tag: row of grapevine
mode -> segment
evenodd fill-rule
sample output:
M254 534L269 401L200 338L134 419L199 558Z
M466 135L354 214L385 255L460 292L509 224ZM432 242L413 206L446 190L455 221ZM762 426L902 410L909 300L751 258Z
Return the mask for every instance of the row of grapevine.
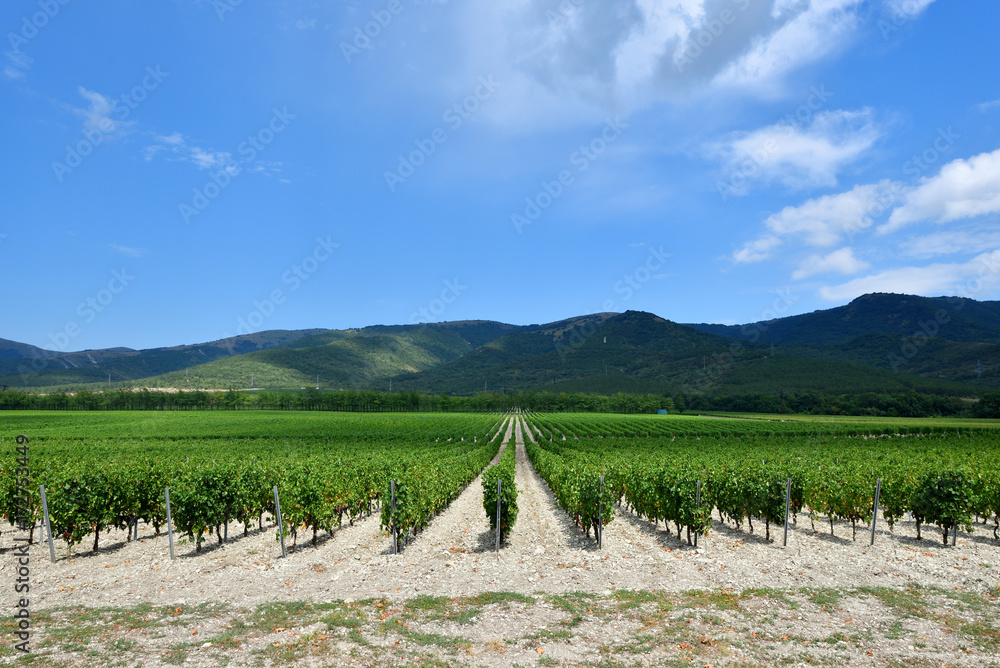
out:
M607 492L601 478L604 472L601 466L583 458L563 457L527 439L525 446L528 455L535 469L549 486L560 505L588 535L592 527L597 535L599 520L602 526L608 524L614 517L611 495Z
M296 538L300 530L311 530L314 543L319 530L331 531L346 518L352 520L378 504L391 476L418 481L408 486L413 496L421 499L412 512L432 512L453 497L495 454L499 441L501 416L469 415L443 418L451 432L426 419L418 436L399 437L393 442L356 442L355 436L334 428L328 437L273 438L169 437L135 439L111 438L82 441L76 438L52 437L32 440L32 485L28 488L30 521L37 525L41 515L37 484L46 485L50 518L56 536L73 546L92 534L96 551L103 531L133 527L140 520L160 531L167 520L163 488L170 487L173 526L193 539L198 550L214 528L220 540L219 527L234 521L242 523L246 534L253 523L262 528L263 513L274 513L273 487L279 487L286 531ZM13 461L0 459L0 517L13 518L15 511ZM407 420L395 419L394 424L407 424Z
M977 429L958 425L928 423L924 421L911 421L896 425L887 425L883 422L867 422L860 420L837 422L761 419L739 419L702 416L615 415L607 414L568 413L564 414L532 414L532 420L541 430L559 432L569 437L588 438L695 437L722 437L761 436L799 438L805 436L833 436L870 438L931 435L957 436L985 430L996 433L996 425L985 425Z
M518 492L515 484L516 462L516 449L511 442L506 448L497 463L487 468L483 473L482 483L483 489L483 507L489 519L492 532L497 532L497 502L500 502L499 528L501 541L505 539L516 522L518 514L517 496ZM500 483L500 493L497 492L498 482Z
M771 525L783 523L786 480L792 480L790 504L793 514L807 509L811 521L826 517L832 533L836 520L850 521L855 537L857 528L871 521L877 479L882 479L880 506L890 527L908 512L916 519L918 534L922 523L939 526L946 541L949 528L957 525L972 530L973 516L992 520L994 537L1000 532L1000 458L995 435L990 431L870 439L812 435L795 439L758 434L721 438L616 438L612 443L593 437L563 440L555 435L563 425L560 419L537 418L543 437L541 445L528 449L533 461L567 512L580 517L583 491L595 488L594 475L597 470L605 475L606 487L615 500L653 522L674 522L679 538L684 527L690 533L706 533L711 526L710 513L717 509L720 521L730 521L739 529L745 521L752 532L755 519L762 523L769 538Z
M415 533L423 529L433 517L462 492L473 479L480 474L497 453L502 436L499 431L492 441L484 440L475 447L456 449L450 456L424 459L412 459L394 466L384 486L384 499L389 499L390 482L394 483L394 503L383 503L381 519L383 528L404 537L411 531Z

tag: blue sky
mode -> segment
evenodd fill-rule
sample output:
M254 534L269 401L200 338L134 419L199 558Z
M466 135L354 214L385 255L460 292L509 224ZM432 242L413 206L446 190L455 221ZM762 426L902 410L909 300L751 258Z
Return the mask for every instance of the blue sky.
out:
M0 10L4 39L0 84L5 119L0 166L4 208L0 226L2 337L58 350L127 346L141 348L201 342L247 331L476 319L531 324L600 311L646 310L678 322L742 323L837 306L872 290L996 299L1000 293L1000 4L989 0L570 0L270 2L175 0L155 3L10 0Z

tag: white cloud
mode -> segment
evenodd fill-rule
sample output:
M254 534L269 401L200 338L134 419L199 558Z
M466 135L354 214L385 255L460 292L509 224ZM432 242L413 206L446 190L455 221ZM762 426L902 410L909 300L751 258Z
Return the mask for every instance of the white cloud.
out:
M899 244L898 248L902 255L919 259L926 259L939 256L963 253L969 254L980 251L984 248L1000 248L1000 230L992 229L951 229L943 231L913 237Z
M852 247L844 247L825 256L813 255L804 260L792 275L792 280L798 280L822 273L839 273L845 275L852 275L869 268L870 264L856 258Z
M777 11L772 12L772 3L749 0L621 0L546 2L535 0L498 0L490 3L457 3L455 22L462 26L460 50L454 59L464 65L454 76L458 95L463 83L489 71L505 84L504 95L497 98L483 114L487 119L513 127L546 122L555 115L561 124L578 117L592 120L595 112L624 114L660 101L687 101L693 96L737 93L773 97L781 92L788 75L841 49L853 39L861 22L856 15L864 0L802 0L777 2Z
M738 174L748 181L779 182L790 188L801 188L836 185L838 173L848 165L862 158L881 135L869 108L855 111L841 110L817 113L807 127L799 127L785 121L750 132L735 135L722 145L710 146L709 151L723 157L731 174Z
M213 169L220 168L232 162L231 155L227 152L206 151L198 147L191 147L189 154L189 160L201 169Z
M771 258L773 250L782 244L782 240L774 236L764 236L755 240L746 243L743 248L733 253L733 259L737 264L758 262Z
M807 245L815 247L829 247L841 242L845 237L850 238L871 226L871 213L892 198L891 182L883 181L878 184L860 185L847 192L811 199L799 206L790 206L764 220L765 225L772 234L784 237L796 237Z
M922 178L920 184L905 194L903 203L891 215L887 223L879 227L878 232L885 235L911 223L923 221L942 223L1000 212L1000 148L990 153L983 153L968 159L957 159L943 166L938 175Z
M33 61L29 56L19 51L10 51L4 53L9 64L4 67L3 74L9 79L18 79L23 77L25 73L30 67Z
M168 135L155 136L157 143L144 147L144 155L147 161L164 152L172 156L173 160L192 163L200 169L218 170L225 169L231 173L237 170L236 162L229 152L209 150L192 144L179 131Z
M770 259L773 255L772 251L783 243L792 242L815 248L829 248L846 240L849 242L872 225L872 216L886 209L894 200L897 186L887 179L877 184L860 185L847 192L811 199L798 206L789 206L770 216L763 222L766 230L758 239L746 243L742 249L733 253L733 260L737 263L751 263Z
M991 109L1000 108L1000 98L995 100L989 101L981 103L974 105L974 108L979 111L983 112L991 110Z
M106 136L127 131L134 123L112 119L111 115L115 112L116 102L94 91L89 90L81 86L77 89L80 94L89 104L86 109L74 109L75 114L83 118L85 132L101 132Z
M726 86L751 87L770 92L780 83L781 78L798 68L818 60L839 49L851 39L860 22L857 13L862 0L814 0L807 2L793 1L776 1L771 14L775 21L771 32L758 36L749 44L749 48L723 70L716 79L716 83Z
M182 134L178 132L174 132L173 134L166 136L158 136L157 139L161 142L168 145L176 146L183 145L185 142L184 138Z
M915 294L927 296L942 295L954 295L981 298L991 296L1000 284L1000 249L977 256L965 263L937 263L922 267L901 267L858 278L840 285L823 287L819 291L819 297L831 301L846 301L871 292L883 292Z
M885 0L885 6L896 16L900 18L915 18L927 8L935 0Z

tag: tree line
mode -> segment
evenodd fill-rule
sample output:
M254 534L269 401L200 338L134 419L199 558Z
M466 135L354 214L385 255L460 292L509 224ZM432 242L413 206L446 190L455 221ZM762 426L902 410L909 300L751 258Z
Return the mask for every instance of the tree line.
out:
M103 391L88 391L36 394L10 390L0 392L0 410L303 410L369 412L485 412L514 410L607 412L616 413L651 413L661 408L673 409L672 398L660 395L619 393L609 396L582 393L520 392L515 393L483 392L468 396L420 394L415 392L386 392L366 390L329 391L310 389L303 391L252 391L232 389L224 391L175 391L114 389Z
M660 409L675 413L716 411L754 413L781 413L886 417L961 417L1000 418L1000 394L987 393L978 399L916 393L867 393L832 395L784 392L717 396L616 393L608 395L579 392L482 392L467 396L362 390L253 391L232 389L223 391L175 391L114 389L103 391L64 392L37 394L11 390L0 391L0 410L302 410L368 412L486 412L518 409L539 412L653 413Z

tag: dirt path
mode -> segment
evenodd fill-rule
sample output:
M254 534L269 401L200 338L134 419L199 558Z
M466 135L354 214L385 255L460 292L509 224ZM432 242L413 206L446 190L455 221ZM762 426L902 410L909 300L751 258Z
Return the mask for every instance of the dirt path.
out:
M518 555L519 560L526 557L529 563L543 556L572 560L574 554L591 549L590 542L586 540L567 514L560 509L549 487L534 470L527 455L524 444L524 430L520 417L516 422L515 436L516 456L515 482L518 489L518 519L511 532L504 550L505 555Z
M421 561L442 556L450 559L458 555L488 552L494 550L495 536L490 530L490 523L483 507L482 475L478 475L450 505L433 520L427 528L405 544L402 555L411 566L418 567ZM514 432L514 421L510 420L499 451L491 461L491 465L499 461L506 448L510 447Z

